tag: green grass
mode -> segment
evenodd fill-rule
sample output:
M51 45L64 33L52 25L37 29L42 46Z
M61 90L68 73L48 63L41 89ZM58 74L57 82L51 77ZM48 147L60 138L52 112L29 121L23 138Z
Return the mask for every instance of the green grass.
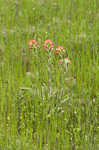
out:
M99 0L65 0L26 0L16 1L10 0L8 1L0 0L0 150L78 150L99 150L99 74ZM63 57L67 57L72 61L68 66L67 72L63 66L63 68L59 67L58 62L59 58L54 54L55 47L49 56L48 53L43 51L42 46L46 39L52 40L55 46L61 45L67 50ZM31 39L37 40L40 45L40 47L36 49L28 50L28 44Z

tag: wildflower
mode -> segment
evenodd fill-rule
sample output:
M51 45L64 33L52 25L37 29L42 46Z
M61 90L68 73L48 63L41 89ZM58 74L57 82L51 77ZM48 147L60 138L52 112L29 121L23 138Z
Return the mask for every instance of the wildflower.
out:
M36 40L30 40L29 43L29 49L30 49L34 48L38 46L38 44Z
M44 45L43 43L43 48L45 51L48 47L50 51L51 50L52 50L54 46L53 47L53 42L50 40L45 40Z
M65 65L66 64L70 64L71 62L68 58L67 56L66 58L64 58Z
M60 54L61 52L65 52L65 50L62 46L58 46L55 51L55 54Z
M71 62L68 58L67 56L66 58L62 59L60 59L58 63L59 65L66 64L70 64Z

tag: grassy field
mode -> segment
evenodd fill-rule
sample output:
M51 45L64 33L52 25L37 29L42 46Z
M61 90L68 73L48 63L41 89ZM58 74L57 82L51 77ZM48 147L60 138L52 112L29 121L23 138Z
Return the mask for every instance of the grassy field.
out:
M0 0L0 150L75 150L99 150L99 0L24 0ZM44 41L48 39L52 40L54 47L52 51L47 49L45 52L43 48ZM61 56L55 55L55 48L60 45L65 48L65 53ZM59 66L58 61L63 58L67 57L71 60L71 64L68 64L67 70L65 64ZM39 47L29 49L29 40L35 40L39 43Z

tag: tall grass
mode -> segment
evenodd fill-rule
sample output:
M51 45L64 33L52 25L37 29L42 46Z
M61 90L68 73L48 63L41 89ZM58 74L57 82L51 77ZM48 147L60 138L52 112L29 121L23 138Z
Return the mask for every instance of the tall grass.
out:
M99 104L99 33L99 0L69 0L65 1L61 0L24 0L20 1L16 0L15 1L11 0L8 1L0 0L0 150L22 150L20 149L28 150L69 150L99 150L99 112L98 108ZM55 48L53 49L52 53L42 50L42 45L46 39L50 39L54 42L54 47L61 45L65 48L66 52L63 57L67 57L71 60L71 64L68 65L68 69L66 70L58 65L59 58L54 54ZM29 50L28 45L30 39L36 39L41 47Z

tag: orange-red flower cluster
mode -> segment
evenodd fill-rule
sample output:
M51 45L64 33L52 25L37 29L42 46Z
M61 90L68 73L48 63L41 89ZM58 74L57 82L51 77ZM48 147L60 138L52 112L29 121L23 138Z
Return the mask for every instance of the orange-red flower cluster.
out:
M55 51L56 54L60 53L61 51L64 52L65 52L65 50L62 46L58 46Z
M52 50L54 46L52 41L50 40L45 40L44 45L43 43L43 48L45 51L48 47L49 50Z
M60 66L62 63L69 64L72 62L68 59L68 57L63 58L65 59L60 59L58 63L59 63Z
M38 46L38 42L35 40L30 40L29 43L29 49L30 49L34 48Z
M51 51L52 50L54 49L54 45L52 41L50 40L45 40L44 44L43 45L43 50L47 50L47 49ZM58 46L55 51L56 56L58 53L60 56L64 55L65 50L62 46ZM32 49L39 46L38 42L35 40L30 40L29 43L29 49ZM72 62L67 58L69 57L65 57L65 58L59 60L58 64L60 65L64 63L66 64L70 64Z

